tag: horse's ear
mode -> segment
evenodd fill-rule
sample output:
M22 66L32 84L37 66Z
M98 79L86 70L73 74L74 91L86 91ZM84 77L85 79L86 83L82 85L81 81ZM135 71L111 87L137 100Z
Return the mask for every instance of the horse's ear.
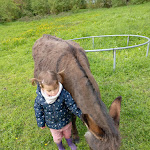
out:
M117 128L119 127L120 116L121 104L122 97L120 96L116 98L112 103L110 107L109 112L110 115L113 119Z
M94 134L92 135L95 135L95 137L102 140L103 138L104 132L95 122L90 116L91 115L86 114L82 114L82 116L81 117L84 123L87 127L90 132Z

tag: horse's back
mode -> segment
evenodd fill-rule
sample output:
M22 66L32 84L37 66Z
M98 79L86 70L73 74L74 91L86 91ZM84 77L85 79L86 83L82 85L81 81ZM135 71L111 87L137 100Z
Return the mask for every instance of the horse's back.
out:
M59 63L65 63L70 62L74 60L82 57L82 61L84 59L86 63L87 64L89 65L87 58L83 49L76 43L72 41L63 40L59 38L49 35L43 35L43 37L42 37L36 41L33 47L33 58L35 63L35 67L34 72L35 77L37 77L37 73L38 75L41 70L52 70L56 72L60 71L59 70Z

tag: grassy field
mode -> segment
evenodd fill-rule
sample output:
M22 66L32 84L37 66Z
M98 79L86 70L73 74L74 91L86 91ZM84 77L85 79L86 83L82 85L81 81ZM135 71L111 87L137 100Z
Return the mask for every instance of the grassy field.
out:
M126 34L132 34L150 37L150 3L133 6L106 9L82 10L75 14L69 13L65 13L55 16L51 16L38 20L34 20L26 22L20 21L10 23L0 24L0 150L8 150L6 149L21 150L25 149L32 150L57 150L56 145L54 144L48 128L42 130L37 127L33 107L36 94L35 92L36 87L31 86L29 79L33 77L33 73L34 65L32 57L32 47L35 41L44 34L51 34L66 40L81 37L101 35ZM113 52L87 53L91 67L92 72L100 88L102 99L108 108L113 100L118 96L123 96L120 124L120 130L122 138L121 150L150 150L150 55L146 57L147 46L143 46L137 48L119 51L117 51L116 70L113 72ZM127 40L126 38L101 38L95 40L95 48L108 48L126 46ZM86 128L78 118L77 123L81 141L77 145L79 150L87 150L89 149L84 138L84 133L86 132ZM85 49L92 49L92 40L83 40L77 41ZM147 41L140 38L130 38L130 45L142 43ZM67 150L69 150L64 140L65 145Z

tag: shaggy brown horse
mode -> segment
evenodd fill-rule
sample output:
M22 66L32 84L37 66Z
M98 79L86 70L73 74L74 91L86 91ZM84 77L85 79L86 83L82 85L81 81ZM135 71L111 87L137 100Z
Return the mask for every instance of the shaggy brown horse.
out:
M92 150L115 150L119 149L120 141L120 137L118 129L120 116L121 97L116 98L112 104L110 108L110 115L108 114L105 106L101 99L101 98L98 86L92 74L91 73L88 60L84 51L78 44L72 41L66 41L56 37L48 35L42 35L44 36L36 41L33 47L33 56L35 64L34 73L35 79L42 70L51 70L57 72L64 70L64 80L63 85L65 89L69 91L80 109L81 109L83 114L82 117L83 120L88 129L88 131L85 135L86 140ZM73 122L73 127L72 132L74 141L79 139L78 134L75 123L75 116Z

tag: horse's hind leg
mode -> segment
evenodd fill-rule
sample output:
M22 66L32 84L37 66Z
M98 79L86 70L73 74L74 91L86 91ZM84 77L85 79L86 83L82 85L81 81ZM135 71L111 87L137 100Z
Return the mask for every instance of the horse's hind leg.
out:
M75 143L79 143L79 139L78 132L76 126L76 117L73 113L72 115L72 138L74 142Z

